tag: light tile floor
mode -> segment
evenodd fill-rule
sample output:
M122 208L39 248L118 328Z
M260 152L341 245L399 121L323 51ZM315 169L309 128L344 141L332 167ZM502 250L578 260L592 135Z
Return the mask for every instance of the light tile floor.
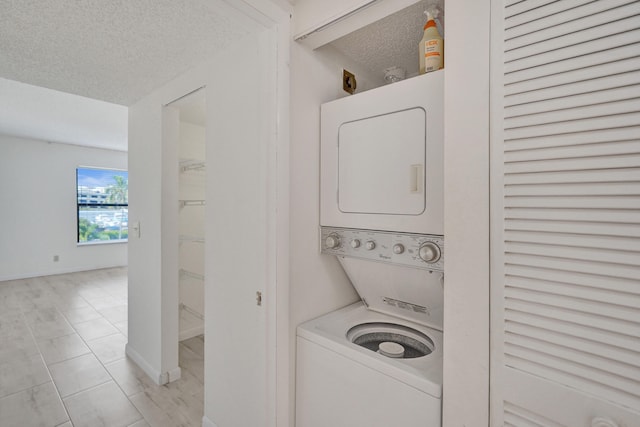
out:
M127 272L125 267L19 280L0 282L0 426L5 427L79 427L86 426L127 427L160 426L165 427L200 426L202 422L204 393L203 381L204 341L202 336L183 341L179 347L182 378L165 386L158 386L125 355L127 327Z

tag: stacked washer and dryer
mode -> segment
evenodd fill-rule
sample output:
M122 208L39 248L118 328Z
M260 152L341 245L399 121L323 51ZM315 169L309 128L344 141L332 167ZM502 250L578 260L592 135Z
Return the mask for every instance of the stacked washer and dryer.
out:
M302 427L441 427L444 257L443 208L443 71L437 71L321 105L321 253L337 257L360 297L360 302L300 325L297 332L296 426Z

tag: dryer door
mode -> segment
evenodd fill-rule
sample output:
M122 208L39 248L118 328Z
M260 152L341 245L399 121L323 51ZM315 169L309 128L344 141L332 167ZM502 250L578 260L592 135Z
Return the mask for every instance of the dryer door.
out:
M338 132L338 204L340 212L351 213L420 215L425 209L424 174L426 135L426 112L421 107L343 123Z

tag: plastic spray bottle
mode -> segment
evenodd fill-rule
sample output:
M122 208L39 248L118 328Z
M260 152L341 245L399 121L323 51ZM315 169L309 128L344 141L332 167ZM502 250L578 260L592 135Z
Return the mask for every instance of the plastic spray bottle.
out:
M424 27L424 34L419 44L420 66L420 74L438 70L444 68L444 42L438 30L434 19L437 14L437 9L431 8L424 12L427 16L427 21Z

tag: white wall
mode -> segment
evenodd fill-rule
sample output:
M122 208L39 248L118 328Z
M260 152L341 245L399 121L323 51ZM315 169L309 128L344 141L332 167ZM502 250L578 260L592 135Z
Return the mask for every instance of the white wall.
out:
M287 413L278 406L285 401L288 391L280 375L276 374L276 352L287 345L275 347L281 336L275 332L288 325L287 310L285 317L275 314L288 292L288 223L282 221L287 215L276 215L288 211L288 13L264 0L233 2L233 5L256 21L258 34L240 41L207 63L186 72L129 108L131 200L137 195L139 201L130 205L130 222L141 221L141 238L133 238L130 243L129 342L126 351L158 382L179 371L175 371L174 354L166 354L173 344L177 357L177 340L173 336L174 331L164 323L177 320L177 287L165 281L163 261L175 245L174 238L164 235L165 209L177 200L168 198L162 186L171 166L177 170L175 161L166 160L177 154L163 141L163 105L206 85L207 102L207 198L206 267L205 267L205 425L276 425L276 411ZM265 291L262 307L256 305L255 290ZM255 423L256 407L262 408L263 419ZM286 396L276 401L276 390ZM261 393L260 402L253 399Z
M240 41L214 59L166 84L130 108L130 222L141 221L141 238L131 238L129 297L130 325L127 351L153 378L162 381L177 371L177 315L178 303L177 282L177 232L168 220L176 209L178 197L177 179L178 159L177 143L163 137L163 105L200 87L205 86L207 105L206 160L205 305L205 417L219 426L260 425L266 416L266 390L275 385L267 383L268 360L276 358L267 354L267 301L275 308L275 294L269 294L275 274L273 255L278 242L270 239L276 212L272 197L276 190L275 170L270 161L276 157L270 145L274 136L275 108L268 108L269 114L263 114L266 104L276 97L269 94L267 80L274 79L276 71L265 68L269 55L274 54L271 34L267 31ZM255 291L263 292L265 304L259 308L255 301ZM174 265L174 274L165 267L170 264ZM256 68L267 71L256 74Z
M294 421L295 371L295 330L299 324L359 300L356 293L335 257L320 255L319 228L319 170L320 130L320 104L349 95L342 90L342 69L346 68L355 73L358 80L358 87L365 89L380 83L355 64L330 47L313 51L303 45L293 42L291 54L291 132L290 155L290 305L290 350L291 372L290 377L291 427Z
M0 135L0 192L3 207L0 211L0 223L2 227L2 237L0 241L0 280L38 276L127 265L127 243L121 243L77 246L76 169L79 165L121 169L127 169L127 152L108 150ZM59 256L59 262L52 261L54 254Z

